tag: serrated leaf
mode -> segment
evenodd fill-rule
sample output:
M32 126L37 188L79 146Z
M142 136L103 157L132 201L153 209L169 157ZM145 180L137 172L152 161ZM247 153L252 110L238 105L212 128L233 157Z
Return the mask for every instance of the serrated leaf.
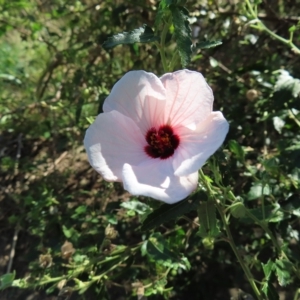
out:
M164 22L163 21L163 17L167 16L170 13L168 8L169 4L167 0L164 0L160 1L157 13L156 12L155 23L155 28L158 28L162 26Z
M158 264L175 269L181 268L182 269L187 270L190 268L190 264L187 258L183 257L175 252L170 250L170 248L166 240L167 239L160 234L162 233L154 233L149 237L148 241L145 242L143 246L144 246L142 251L143 255L147 254L149 258L150 258Z
M102 45L105 50L113 48L118 45L123 44L144 43L157 41L158 37L154 35L153 31L150 27L145 24L141 27L136 29L130 32L127 32L119 33L108 38Z
M154 260L165 260L170 259L172 260L177 257L169 250L164 237L159 233L154 233L148 240L146 250L147 248L147 254L151 256Z
M207 198L206 194L203 191L198 192L188 199L171 205L169 204L163 204L156 210L147 216L141 227L142 231L150 230L164 223L177 218L193 210L196 210L198 206L200 200L206 200Z
M274 268L274 262L273 262L270 260L265 264L262 263L262 265L266 281L267 279L268 281Z
M202 203L198 209L198 214L200 226L198 233L201 237L206 238L212 238L217 237L220 233L220 231L217 222L216 213L216 209L213 201L207 201L203 203Z
M228 143L229 148L231 152L235 154L236 158L240 161L244 161L245 154L243 149L239 144L238 142L234 140L230 140Z
M129 210L135 211L137 213L141 215L145 214L146 212L150 211L150 207L148 205L137 200L134 200L130 201L121 203L121 205L120 206Z
M284 202L280 202L281 209L286 212L292 213L293 214L297 216L300 216L300 195L295 194L291 196L285 201Z
M300 90L300 80L292 77L288 74L290 73L284 70L280 70L280 74L277 81L275 85L275 92L285 92L289 93L292 97L296 98L299 96Z
M262 267L264 272L265 277L263 287L262 285L262 290L269 300L278 300L279 298L279 296L277 292L272 283L271 278L274 273L275 267L275 265L273 261L270 260L265 264L262 263Z
M292 272L293 264L289 261L285 259L276 259L275 266L275 273L277 277L278 281L278 282L281 286L285 286L290 283L292 282Z
M279 296L275 288L272 283L273 282L268 281L263 284L262 289L263 293L266 295L268 300L279 300Z
M259 198L263 196L264 195L269 195L271 194L271 190L268 184L264 184L260 182L257 182L251 187L249 193L248 191L247 199L250 200L254 200Z
M193 51L196 51L201 49L205 49L212 48L218 46L222 44L222 41L218 40L212 41L203 41L196 43L193 47Z
M192 52L192 45L191 30L188 19L189 14L187 9L182 6L176 6L173 4L169 6L172 16L172 21L174 28L174 37L176 41L178 50L181 60L182 67L185 68L189 63L191 58Z

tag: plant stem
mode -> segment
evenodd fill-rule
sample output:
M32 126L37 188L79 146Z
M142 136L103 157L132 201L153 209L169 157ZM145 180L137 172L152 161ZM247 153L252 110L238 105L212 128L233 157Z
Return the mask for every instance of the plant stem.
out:
M206 188L209 193L210 198L213 200L222 220L227 236L227 240L229 243L235 255L245 274L258 300L263 300L263 297L256 284L253 276L250 270L243 260L238 251L229 227L228 220L227 220L222 208L218 202L215 198L209 182L207 181L203 172L201 168L199 172L200 173L200 177Z
M281 248L276 239L271 231L268 227L265 221L262 221L257 218L248 210L246 210L247 215L256 223L269 235L271 239L273 244L277 251L280 256L281 253Z
M256 284L253 276L250 270L246 264L245 264L238 251L231 233L227 220L220 205L215 200L215 204L224 225L228 239L228 241L234 253L246 276L258 300L263 299L263 298Z
M300 50L292 41L293 34L292 36L291 34L289 39L286 39L278 35L265 26L263 22L258 18L257 11L254 11L254 10L249 0L245 0L246 4L253 19L252 21L256 21L259 25L258 29L260 29L264 31L270 35L272 37L280 41L284 44L290 47L296 54L300 54Z
M168 32L170 25L170 18L165 21L165 22L161 36L161 38L160 45L157 45L160 52L161 59L164 71L165 72L169 72L168 67L165 52L165 44L166 36Z

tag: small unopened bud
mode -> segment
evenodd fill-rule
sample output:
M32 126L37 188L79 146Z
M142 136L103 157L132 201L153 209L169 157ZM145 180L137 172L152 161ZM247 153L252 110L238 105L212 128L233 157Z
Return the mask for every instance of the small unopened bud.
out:
M59 281L57 285L57 287L59 290L63 290L61 289L66 285L67 281L68 280L64 279L60 281Z
M113 226L112 228L110 224L108 224L108 225L105 229L105 235L107 239L115 239L117 237L118 233L114 228Z
M42 268L46 268L51 267L53 260L51 255L49 254L44 254L46 255L41 254L39 257L39 264Z
M253 89L251 89L246 92L246 97L249 101L253 101L258 98L259 94L257 90Z
M214 243L215 239L212 237L205 237L202 241L203 244L205 249L212 250L214 249Z
M74 254L75 250L72 243L67 241L66 241L61 248L61 254L63 259L68 259Z

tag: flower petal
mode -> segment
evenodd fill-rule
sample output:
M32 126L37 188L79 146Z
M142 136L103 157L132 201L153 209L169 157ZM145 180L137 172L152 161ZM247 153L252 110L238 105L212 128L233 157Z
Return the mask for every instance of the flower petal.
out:
M228 132L229 125L221 112L212 112L205 121L201 122L197 127L196 130L191 130L183 127L178 129L180 136L180 144L175 153L173 159L173 165L176 176L185 176L192 173L201 168L206 161L222 144Z
M213 98L213 94L211 89L208 85L201 73L187 70L181 70L173 73L167 73L160 78L166 90L167 104L165 114L165 118L172 126L176 127L177 125L184 126L195 129L198 123L203 121L212 112Z
M160 80L154 74L143 71L132 71L125 74L114 86L110 94L105 101L103 107L104 112L115 110L132 119L141 129L144 135L148 129L152 127L157 127L164 123L164 112L166 101L165 90Z
M132 120L116 111L111 111L111 112L98 115L95 121L88 129L84 139L84 143L88 156L89 161L93 168L103 176L105 180L112 181L122 181L122 169L124 164L128 163L132 165L136 165L150 158L145 153L143 147L146 143L143 135L140 130Z
M141 195L150 197L170 204L178 202L186 197L197 188L198 180L198 171L185 177L180 177L174 176L171 160L167 160L163 161L155 159L151 160L138 166L134 166L127 164L124 165L123 172L123 180L124 188L133 195Z

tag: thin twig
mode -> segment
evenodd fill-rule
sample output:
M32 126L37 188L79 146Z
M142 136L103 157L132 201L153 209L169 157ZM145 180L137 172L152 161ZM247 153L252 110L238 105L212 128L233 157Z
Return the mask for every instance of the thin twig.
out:
M19 224L18 224L15 229L13 238L12 243L11 249L10 251L9 260L7 268L7 273L10 273L11 271L12 266L14 257L15 255L15 250L18 238L18 236L20 229Z

